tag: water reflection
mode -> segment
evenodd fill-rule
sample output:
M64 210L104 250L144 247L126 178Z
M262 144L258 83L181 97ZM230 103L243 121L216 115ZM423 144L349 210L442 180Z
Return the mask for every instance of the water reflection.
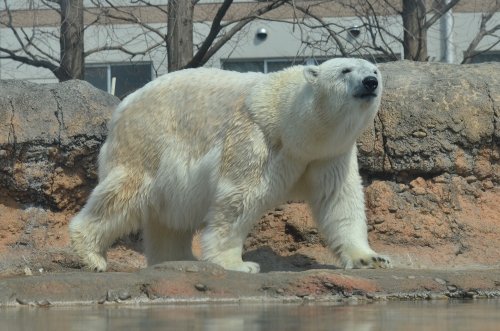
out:
M0 330L98 331L103 330L181 330L206 331L247 330L251 331L308 330L346 330L350 331L399 330L409 331L418 330L435 331L448 330L473 330L498 331L500 324L500 300L436 302L432 301L414 302L394 302L360 305L343 306L335 305L212 305L186 306L136 306L132 307L116 306L73 307L65 308L56 307L48 308L21 307L17 308L0 309Z

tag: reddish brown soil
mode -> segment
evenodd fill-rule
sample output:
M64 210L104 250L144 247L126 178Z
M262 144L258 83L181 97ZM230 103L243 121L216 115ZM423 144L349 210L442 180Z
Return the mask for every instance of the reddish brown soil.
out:
M366 188L369 234L370 242L374 249L391 256L396 267L415 268L443 268L499 265L500 261L500 190L489 181L473 180L456 176L447 178L440 177L429 179L417 178L407 185L384 181L374 181ZM14 201L4 197L0 206L0 274L4 276L78 270L82 267L69 248L67 225L74 212L54 212L35 207L23 208ZM260 262L263 271L304 270L321 267L334 268L336 261L327 248L312 219L308 207L300 202L283 205L265 214L246 240L244 259ZM109 271L132 271L147 266L141 251L140 235L132 235L119 241L108 251ZM194 253L199 257L200 251L197 237L194 241Z

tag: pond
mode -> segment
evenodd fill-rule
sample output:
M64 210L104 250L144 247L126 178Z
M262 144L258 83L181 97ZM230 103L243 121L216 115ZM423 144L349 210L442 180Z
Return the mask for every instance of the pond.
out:
M80 331L119 330L201 330L205 331L248 330L254 331L307 330L346 330L350 331L401 330L405 331L422 330L430 331L455 330L468 330L495 331L500 330L500 300L485 300L463 301L428 301L384 302L369 304L343 305L309 304L302 305L292 304L192 305L117 306L105 305L86 307L55 307L45 308L25 307L0 309L0 329L11 331L23 330Z

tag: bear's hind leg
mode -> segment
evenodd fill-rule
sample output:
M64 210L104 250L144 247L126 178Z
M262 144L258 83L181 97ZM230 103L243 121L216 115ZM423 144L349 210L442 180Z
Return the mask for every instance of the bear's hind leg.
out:
M69 228L72 248L85 264L92 270L101 271L106 271L106 251L115 240L124 235L139 229L140 224L139 207L141 203L138 198L143 196L140 191L143 184L141 179L129 175L125 169L118 168L110 172L93 191L83 209L70 221Z
M239 234L235 233L230 234L225 232L224 228L210 227L205 227L202 232L202 242L203 260L218 264L225 269L250 273L258 273L260 270L260 265L254 262L242 260L242 251L243 245L247 232L243 231Z
M144 230L143 230L145 254L147 258L148 265L152 265L167 261L182 261L195 260L195 259L192 253L192 244L193 232L189 230L173 230L164 225L159 221L153 218L146 221L143 225Z
M233 204L226 200L222 200L208 215L210 219L202 230L201 235L201 241L203 256L203 260L218 264L224 268L224 269L252 273L257 273L261 270L258 263L242 260L242 252L245 239L253 224L252 220L257 217L258 212L251 213L251 215L239 214L234 210L239 203Z

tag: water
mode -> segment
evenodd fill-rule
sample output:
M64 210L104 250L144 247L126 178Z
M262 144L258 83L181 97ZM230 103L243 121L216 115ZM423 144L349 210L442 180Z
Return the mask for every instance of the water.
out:
M0 330L5 331L30 330L73 331L125 330L172 330L235 331L239 330L260 331L344 330L349 331L401 330L406 331L420 330L433 331L452 330L456 331L467 330L495 331L500 330L500 300L479 300L475 301L443 301L393 302L357 305L209 305L187 306L128 306L60 307L43 308L25 307L0 309Z

